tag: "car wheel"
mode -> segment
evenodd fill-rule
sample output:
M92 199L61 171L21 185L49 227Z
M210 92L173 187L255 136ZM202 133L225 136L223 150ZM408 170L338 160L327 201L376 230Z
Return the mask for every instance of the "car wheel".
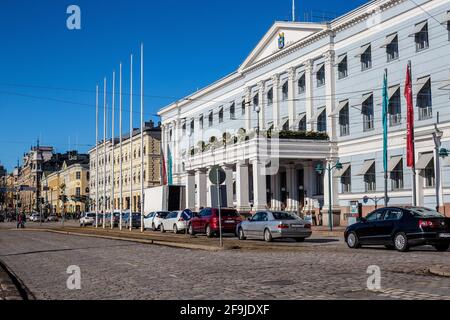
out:
M347 237L347 241L346 241L349 248L354 249L360 248L360 245L358 237L355 232L351 232Z
M265 229L264 234L264 240L267 242L272 242L273 239L271 233L268 229Z
M305 238L296 238L296 240L295 238L296 242L305 242Z
M152 223L152 231L156 231L157 229L154 223Z
M434 246L437 251L440 252L446 252L450 247L450 245L448 244L438 244L440 245L436 245Z
M395 235L394 241L395 249L401 252L405 252L409 250L408 241L406 235L403 233L399 233Z
M238 239L241 240L246 240L246 238L244 232L242 228L239 228L238 233Z
M192 224L193 223L189 224L188 231L189 234L191 235L195 235L195 232Z
M176 223L173 227L173 230L174 234L178 234L178 231L179 233Z
M211 229L209 225L207 225L206 228L205 232L207 237L210 238L212 238L213 235Z
M162 223L160 226L160 229L161 233L165 233L164 226Z

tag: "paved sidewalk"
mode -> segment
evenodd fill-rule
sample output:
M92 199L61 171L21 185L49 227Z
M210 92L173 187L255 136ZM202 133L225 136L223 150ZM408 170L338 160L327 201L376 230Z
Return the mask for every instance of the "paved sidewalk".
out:
M14 283L10 276L2 264L0 262L0 300L23 300L23 299L18 289Z

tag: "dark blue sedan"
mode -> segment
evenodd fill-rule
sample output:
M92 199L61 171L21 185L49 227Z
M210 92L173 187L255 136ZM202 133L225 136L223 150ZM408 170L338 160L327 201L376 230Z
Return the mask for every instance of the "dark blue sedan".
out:
M415 246L430 245L434 246L437 251L443 252L448 250L450 246L450 220L434 210L421 207L389 207L376 210L368 215L366 218L362 218L359 222L348 227L345 232L345 240L349 247L355 249L365 245L383 245L387 248L404 252Z

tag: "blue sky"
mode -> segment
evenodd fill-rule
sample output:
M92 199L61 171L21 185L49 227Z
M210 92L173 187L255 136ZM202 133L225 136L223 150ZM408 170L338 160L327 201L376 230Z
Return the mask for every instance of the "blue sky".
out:
M265 33L276 20L289 20L291 16L291 0L232 0L222 1L200 0L154 0L150 1L138 0L71 0L2 0L0 6L0 160L10 171L22 156L40 138L41 144L54 146L57 152L64 152L69 148L86 152L95 142L95 84L103 84L103 77L107 76L110 92L112 71L118 71L119 61L124 63L124 92L129 92L129 54L135 52L135 93L139 92L139 70L138 55L140 41L145 43L145 94L146 120L152 118L160 108L232 72L239 66ZM326 10L340 15L366 2L362 0L347 1L325 0L297 0L298 15L304 17L304 11ZM81 7L82 30L71 31L66 28L66 9L72 3ZM124 130L128 130L129 119L127 113L124 118ZM124 97L124 109L128 110L130 100ZM139 97L135 97L135 107L139 107ZM137 127L139 121L136 113L135 118Z

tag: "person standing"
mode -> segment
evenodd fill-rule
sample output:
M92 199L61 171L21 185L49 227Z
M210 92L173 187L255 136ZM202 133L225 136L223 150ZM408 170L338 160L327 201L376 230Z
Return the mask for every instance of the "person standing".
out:
M21 228L22 226L22 221L23 217L22 214L19 214L17 224L17 229Z

